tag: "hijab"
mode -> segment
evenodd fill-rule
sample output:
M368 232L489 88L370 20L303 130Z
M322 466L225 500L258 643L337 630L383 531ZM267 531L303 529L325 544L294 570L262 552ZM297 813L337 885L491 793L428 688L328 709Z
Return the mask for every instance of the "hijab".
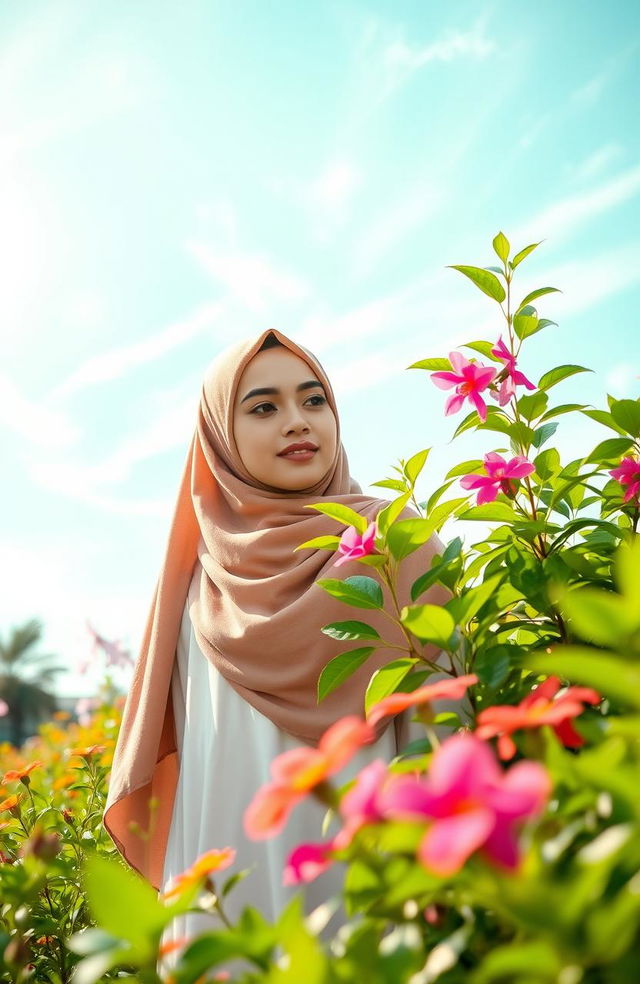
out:
M328 623L353 617L353 611L326 593L316 580L364 573L361 565L335 568L336 555L323 549L295 550L300 544L319 536L341 534L343 525L308 506L324 499L350 507L371 522L388 501L364 495L350 475L347 457L341 442L339 417L331 384L318 359L277 330L268 330L223 352L205 372L195 430L190 444L166 548L126 702L114 755L103 822L119 850L157 889L160 885L179 767L170 685L181 621L191 585L190 617L201 652L244 699L286 733L313 746L336 719L349 714L363 715L365 691L372 672L394 658L396 650L382 646L344 683L320 703L316 702L318 677L329 659L354 646L331 638L320 630ZM307 363L321 383L337 424L335 453L328 471L314 486L295 492L272 488L255 479L244 466L233 435L234 406L242 372L270 336ZM410 585L427 568L440 543L435 537L401 564L397 595L401 604L410 603ZM403 633L378 611L366 611L365 618L392 647L404 644ZM444 602L445 590L435 586L428 600ZM388 718L378 726L378 736L390 722ZM371 567L365 573L377 579L377 572Z

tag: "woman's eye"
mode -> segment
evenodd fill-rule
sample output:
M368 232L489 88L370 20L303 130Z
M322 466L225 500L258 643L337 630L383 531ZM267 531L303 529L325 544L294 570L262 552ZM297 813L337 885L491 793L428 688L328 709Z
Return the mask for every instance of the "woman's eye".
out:
M265 416L278 408L271 402L265 402L254 406L249 413L259 416ZM320 394L314 394L305 400L305 405L309 405L315 407L319 407L327 403L326 397Z

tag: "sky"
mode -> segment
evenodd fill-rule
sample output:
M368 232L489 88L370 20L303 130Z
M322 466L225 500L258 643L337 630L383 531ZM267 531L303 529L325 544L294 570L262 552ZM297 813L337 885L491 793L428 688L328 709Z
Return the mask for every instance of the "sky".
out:
M394 462L428 446L433 449L418 489L426 496L454 464L498 447L497 435L468 433L450 443L458 418L443 416L445 394L410 364L479 338L497 339L502 315L450 264L495 265L490 241L501 228L516 249L544 240L518 271L515 292L551 285L563 291L540 300L538 313L559 323L528 340L519 365L534 380L554 365L574 362L594 369L557 386L556 401L605 406L606 394L637 398L640 372L640 129L638 125L640 6L621 0L430 2L211 2L105 4L87 0L0 4L0 445L2 456L0 639L31 617L43 620L41 649L69 668L55 686L59 695L91 695L104 675L104 663L92 652L85 622L136 651L147 616L191 435L204 371L217 352L236 341L275 327L317 353L334 384L352 473L365 489L390 473ZM555 441L566 460L585 453L608 433L582 416L562 419ZM446 529L474 543L478 530L461 522Z

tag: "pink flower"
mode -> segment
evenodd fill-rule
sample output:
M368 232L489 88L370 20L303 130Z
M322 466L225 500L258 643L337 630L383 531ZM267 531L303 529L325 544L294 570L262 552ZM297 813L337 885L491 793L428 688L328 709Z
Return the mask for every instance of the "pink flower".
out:
M448 876L458 871L472 854L479 850L494 864L512 869L520 863L516 830L521 823L541 812L549 796L551 785L549 775L541 764L527 761L519 763L503 773L490 746L469 733L460 733L446 740L435 752L429 774L423 779L407 776L393 776L379 795L383 814L394 819L425 819L430 823L418 850L418 858L425 867L441 876Z
M333 847L332 841L327 843L308 843L300 845L291 852L287 860L283 878L283 885L295 885L312 881L325 871L334 863L330 855Z
M496 374L496 369L469 361L460 353L454 351L449 353L449 359L454 371L443 371L432 373L431 377L436 386L442 389L447 389L455 387L455 393L448 398L445 407L445 414L449 415L458 411L466 399L475 407L481 420L485 422L487 414L487 407L480 393L488 387Z
M86 626L92 640L92 650L94 654L101 650L107 656L107 666L122 666L133 665L134 661L131 654L130 650L124 648L121 642L118 640L111 641L97 633L86 619ZM85 662L79 672L85 673L88 664Z
M6 716L8 714L10 709L8 704L4 700L0 698L0 717Z
M498 752L501 759L506 760L512 758L516 751L516 747L510 735L517 730L550 725L562 743L568 747L581 747L585 741L572 725L571 719L583 713L585 703L598 704L601 698L594 689L581 687L569 687L559 697L560 681L556 676L551 676L527 695L518 705L500 705L487 708L478 714L476 732L477 738L486 739L498 736Z
M498 393L498 401L501 407L506 405L515 394L515 385L524 385L527 389L533 390L537 387L520 371L516 369L516 358L505 345L500 336L496 345L491 351L491 354L505 363L506 374L500 386Z
M411 707L442 698L459 699L463 697L468 687L478 682L476 674L471 674L451 679L445 679L418 688L410 693L394 693L376 703L370 710L367 716L368 723L375 726L380 719L386 716L395 715Z
M375 731L368 723L355 716L347 716L334 723L321 737L317 748L299 747L286 752L276 757L271 764L271 772L274 782L261 786L244 813L244 829L248 836L257 840L273 836L282 830L292 809L314 788L346 765L359 749L375 739Z
M508 462L497 452L491 452L484 456L484 465L487 475L483 476L474 473L464 476L460 483L464 489L480 489L476 501L478 505L494 501L500 491L512 496L516 491L515 480L528 476L535 471L535 466L526 457L517 455Z
M341 565L351 560L355 560L368 555L374 552L375 546L374 542L377 535L377 530L375 521L370 523L366 530L362 535L352 526L347 527L341 538L338 548L339 553L343 555L334 563L336 567Z
M628 502L633 499L640 500L640 461L629 456L622 459L618 467L609 471L609 474L623 486L628 486L624 496L624 503Z

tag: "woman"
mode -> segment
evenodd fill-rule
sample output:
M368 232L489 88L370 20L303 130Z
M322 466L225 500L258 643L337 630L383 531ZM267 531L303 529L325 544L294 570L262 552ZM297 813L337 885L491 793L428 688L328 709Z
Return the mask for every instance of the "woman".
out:
M287 897L281 881L285 856L298 841L319 839L323 810L311 801L299 805L283 836L255 844L244 837L241 818L257 787L269 780L269 763L275 755L304 741L313 746L331 723L348 714L362 714L364 693L372 672L398 654L383 646L345 683L318 705L316 697L317 680L324 664L348 646L320 632L323 625L352 616L352 612L317 586L317 579L365 573L355 561L335 569L336 556L324 550L295 548L316 536L342 532L340 525L307 506L322 500L344 503L371 521L387 502L364 495L350 476L331 384L316 358L278 331L267 331L224 352L210 367L203 384L197 426L188 455L166 553L128 697L113 764L103 823L121 852L159 891L204 851L229 845L237 848L236 870L256 864L258 868L228 898L233 915L246 902L259 906L267 918L275 918ZM427 569L440 541L434 538L401 565L398 591L401 605L410 602L410 584ZM378 739L352 762L351 775L374 757L392 757L398 749L398 729L385 721L378 727ZM404 637L378 611L367 611L366 618L391 645L403 645ZM327 897L328 882L308 887L308 905ZM420 601L443 604L447 591L435 585ZM213 924L204 916L193 916L189 925L190 934Z

